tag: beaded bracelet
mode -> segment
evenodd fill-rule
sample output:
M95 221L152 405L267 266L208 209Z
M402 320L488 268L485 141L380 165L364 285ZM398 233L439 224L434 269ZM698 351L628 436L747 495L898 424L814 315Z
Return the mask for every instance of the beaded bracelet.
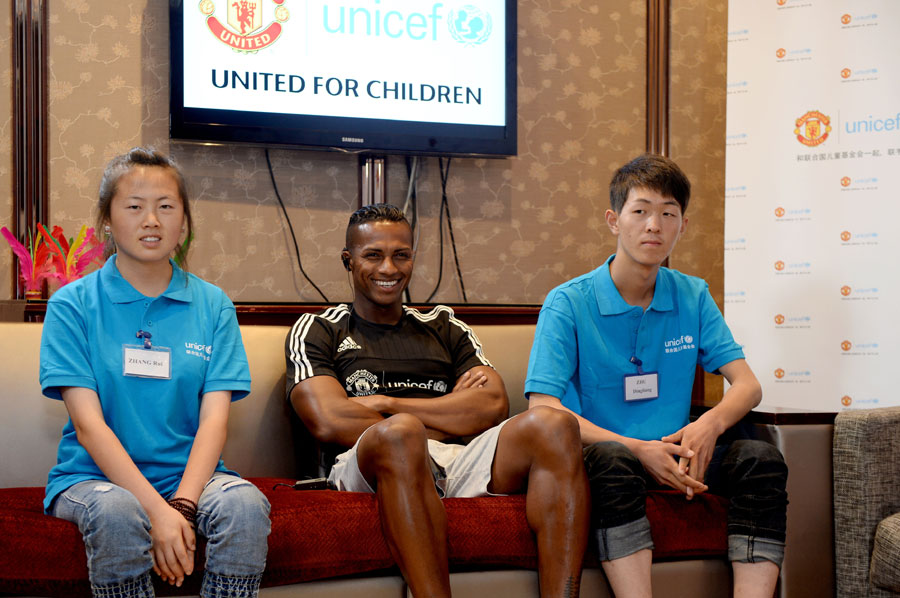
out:
M196 526L196 516L198 507L195 502L185 498L178 497L167 500L167 502L170 506L181 514L192 526Z

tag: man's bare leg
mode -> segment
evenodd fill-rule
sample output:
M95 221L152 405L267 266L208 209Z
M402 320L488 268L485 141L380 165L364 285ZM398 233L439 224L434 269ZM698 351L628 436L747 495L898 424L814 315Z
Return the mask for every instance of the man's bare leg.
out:
M371 427L361 439L357 453L360 471L375 489L383 531L391 553L415 598L450 597L448 561L446 512L435 489L430 469L425 429L421 422L413 416L398 414Z
M779 574L779 567L770 561L762 561L754 563L733 562L734 582L734 598L773 598Z
M512 494L526 489L526 518L536 536L541 597L575 597L579 595L583 557L587 542L590 504L587 479L584 470L578 425L573 416L556 409L540 407L518 415L505 424L500 432L492 470L491 493Z
M632 554L613 560L603 561L601 564L616 598L652 598L651 577L652 551L648 549L642 549Z

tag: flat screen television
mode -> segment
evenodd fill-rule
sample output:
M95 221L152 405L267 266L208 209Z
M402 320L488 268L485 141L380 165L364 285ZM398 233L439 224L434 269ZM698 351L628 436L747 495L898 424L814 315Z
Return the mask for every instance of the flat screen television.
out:
M170 134L173 139L213 142L237 142L365 152L440 155L499 156L516 155L516 0L170 0Z

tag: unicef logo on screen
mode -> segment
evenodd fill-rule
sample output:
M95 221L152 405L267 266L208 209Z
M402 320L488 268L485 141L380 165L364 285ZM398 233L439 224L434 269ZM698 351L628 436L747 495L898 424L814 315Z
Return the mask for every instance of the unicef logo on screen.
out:
M479 45L486 41L490 36L492 29L492 20L489 13L476 6L468 5L452 10L449 15L449 30L453 38L458 42L469 45Z

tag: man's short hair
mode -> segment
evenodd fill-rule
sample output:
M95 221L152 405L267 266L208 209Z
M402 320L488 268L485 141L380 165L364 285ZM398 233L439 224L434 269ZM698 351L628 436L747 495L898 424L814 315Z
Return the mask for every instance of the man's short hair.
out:
M345 243L346 247L350 247L351 243L351 233L357 227L370 222L402 222L411 228L410 224L402 210L396 206L384 203L364 206L355 211L350 217L345 238Z
M610 183L610 203L612 208L616 213L620 213L632 188L644 188L657 192L666 197L672 197L680 206L683 215L686 211L690 197L690 182L687 177L674 161L661 155L646 153L635 158L617 170Z

